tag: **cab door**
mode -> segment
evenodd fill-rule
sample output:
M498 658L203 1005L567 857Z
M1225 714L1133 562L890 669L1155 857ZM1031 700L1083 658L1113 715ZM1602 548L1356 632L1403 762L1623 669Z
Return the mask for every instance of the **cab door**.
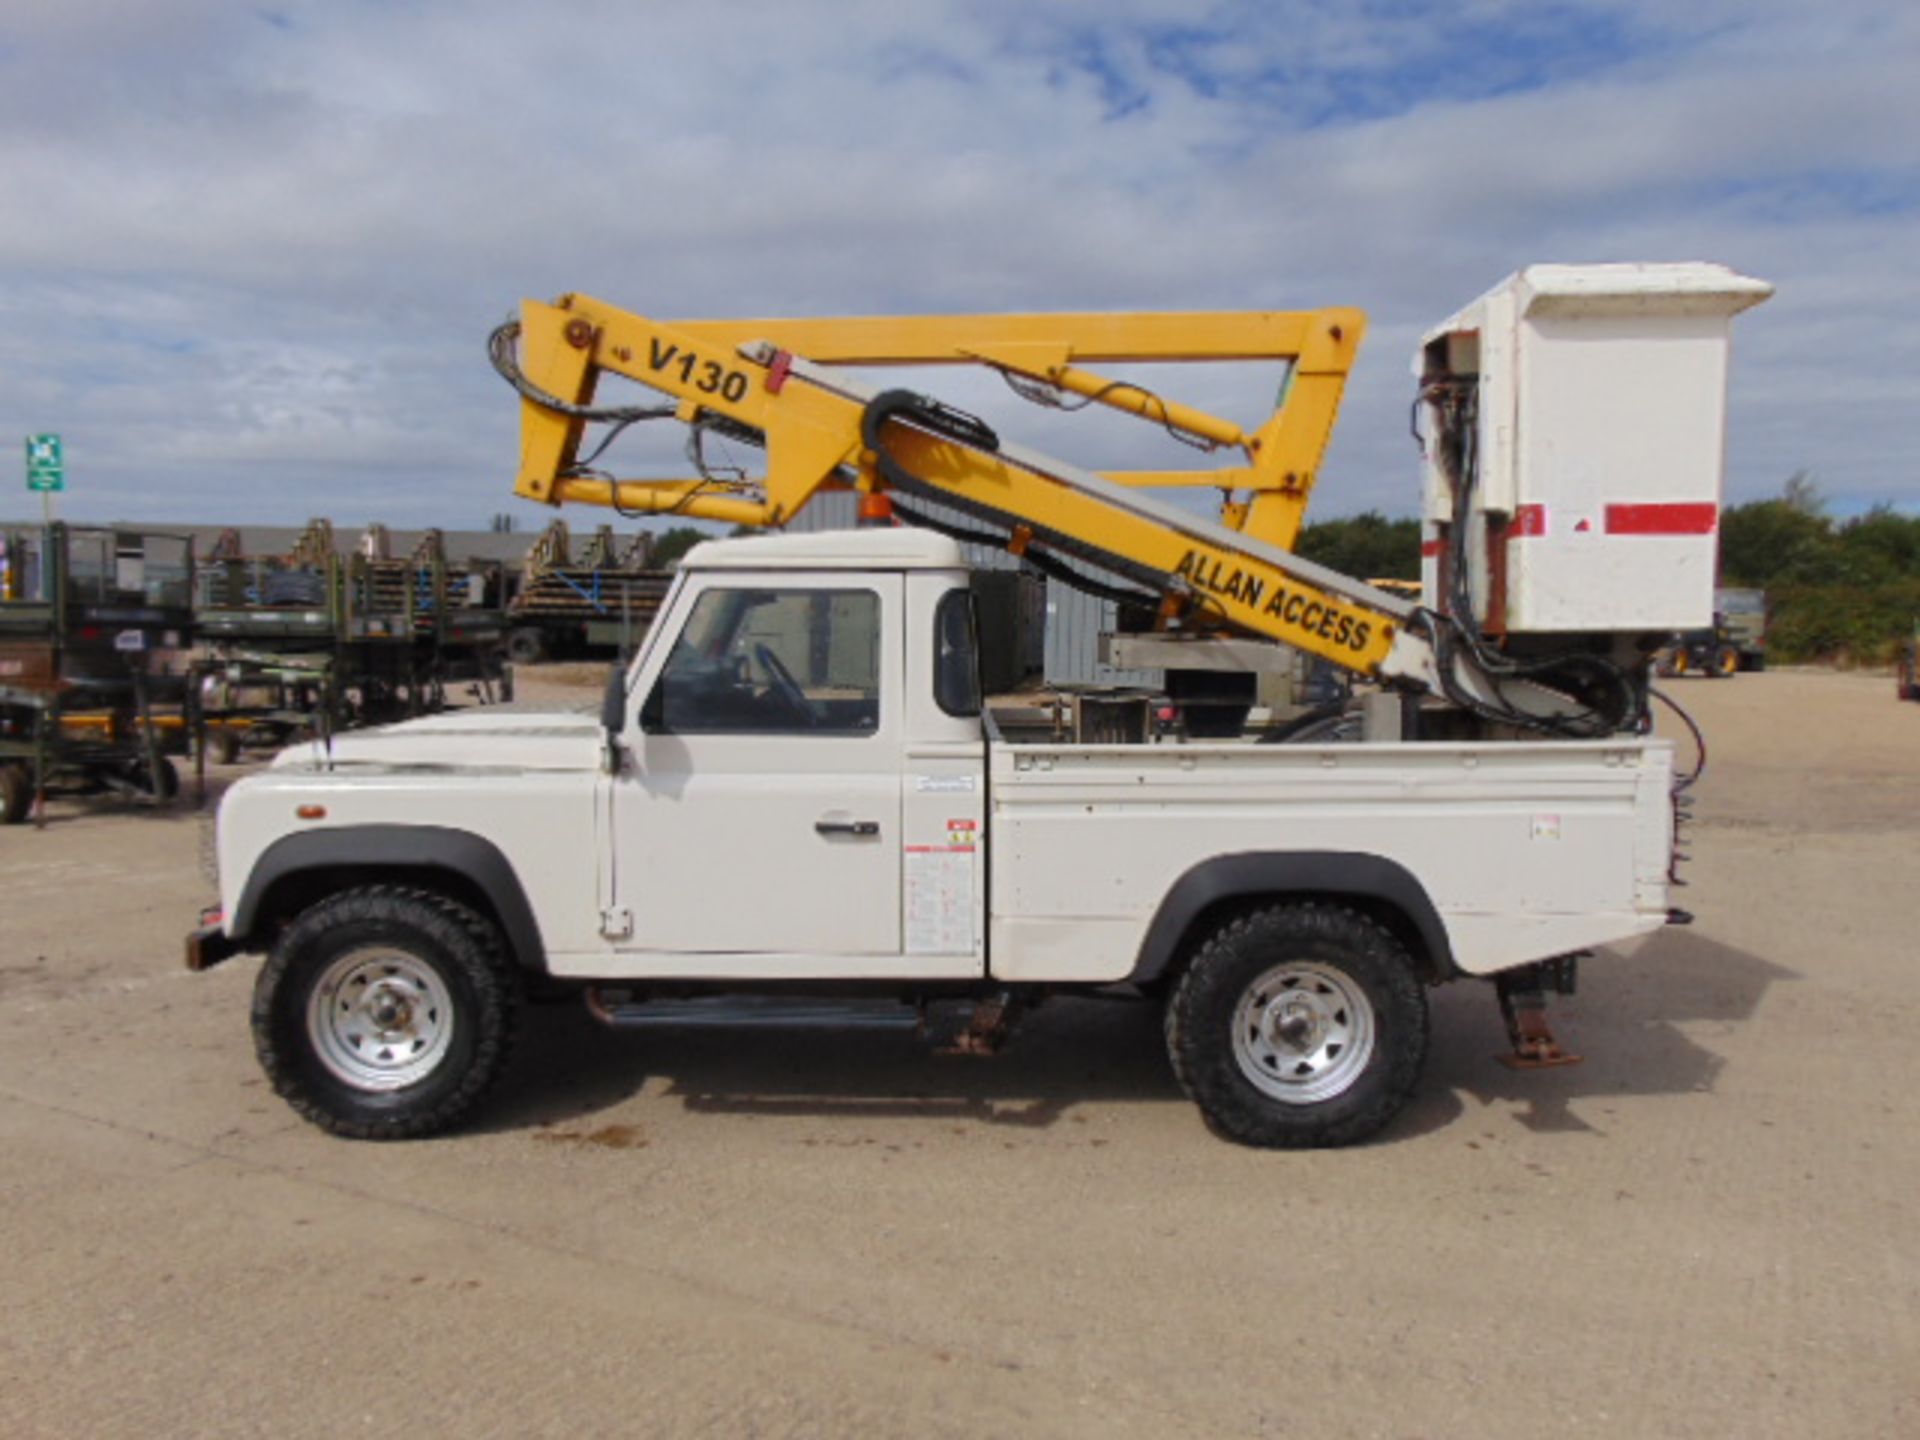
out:
M902 578L901 574L813 575L784 572L716 572L694 578L679 610L687 617L658 673L644 677L629 762L612 783L613 883L617 907L631 916L631 936L615 942L635 974L796 977L898 972L901 958Z

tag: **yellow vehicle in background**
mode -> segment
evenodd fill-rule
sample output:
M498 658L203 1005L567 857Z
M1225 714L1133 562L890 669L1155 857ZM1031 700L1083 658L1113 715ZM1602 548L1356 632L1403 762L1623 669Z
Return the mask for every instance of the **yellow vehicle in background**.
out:
M1680 633L1660 651L1656 660L1656 672L1663 676L1701 676L1709 678L1731 678L1743 668L1737 642L1723 615L1716 614L1712 627Z

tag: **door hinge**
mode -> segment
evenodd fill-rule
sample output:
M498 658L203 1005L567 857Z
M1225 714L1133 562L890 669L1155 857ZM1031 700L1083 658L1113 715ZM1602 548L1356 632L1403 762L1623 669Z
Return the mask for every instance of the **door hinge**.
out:
M634 930L633 912L625 908L603 909L601 916L601 933L604 938L617 940L631 938Z

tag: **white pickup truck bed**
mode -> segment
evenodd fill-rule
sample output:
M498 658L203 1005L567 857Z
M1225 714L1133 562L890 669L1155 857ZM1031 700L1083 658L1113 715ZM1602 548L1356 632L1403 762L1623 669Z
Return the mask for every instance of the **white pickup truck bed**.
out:
M1642 937L1666 923L1672 826L1672 745L1655 739L1542 745L1409 743L1304 747L1276 745L1040 746L995 744L990 753L991 970L1005 979L1095 982L1126 978L1161 902L1200 857L1299 851L1370 855L1396 862L1420 878L1445 928L1458 970L1482 975L1558 954Z

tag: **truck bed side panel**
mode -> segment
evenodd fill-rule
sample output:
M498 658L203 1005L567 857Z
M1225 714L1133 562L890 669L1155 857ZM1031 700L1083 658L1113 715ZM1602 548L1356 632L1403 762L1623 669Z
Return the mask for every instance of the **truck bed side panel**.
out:
M1572 950L1641 937L1665 921L1671 821L1667 792L1673 754L1667 741L1467 745L994 747L991 755L992 971L1007 980L1110 982L1128 975L1157 906L1184 872L1213 856L1252 852L1343 852L1381 855L1417 877L1443 920L1459 969L1482 975Z

